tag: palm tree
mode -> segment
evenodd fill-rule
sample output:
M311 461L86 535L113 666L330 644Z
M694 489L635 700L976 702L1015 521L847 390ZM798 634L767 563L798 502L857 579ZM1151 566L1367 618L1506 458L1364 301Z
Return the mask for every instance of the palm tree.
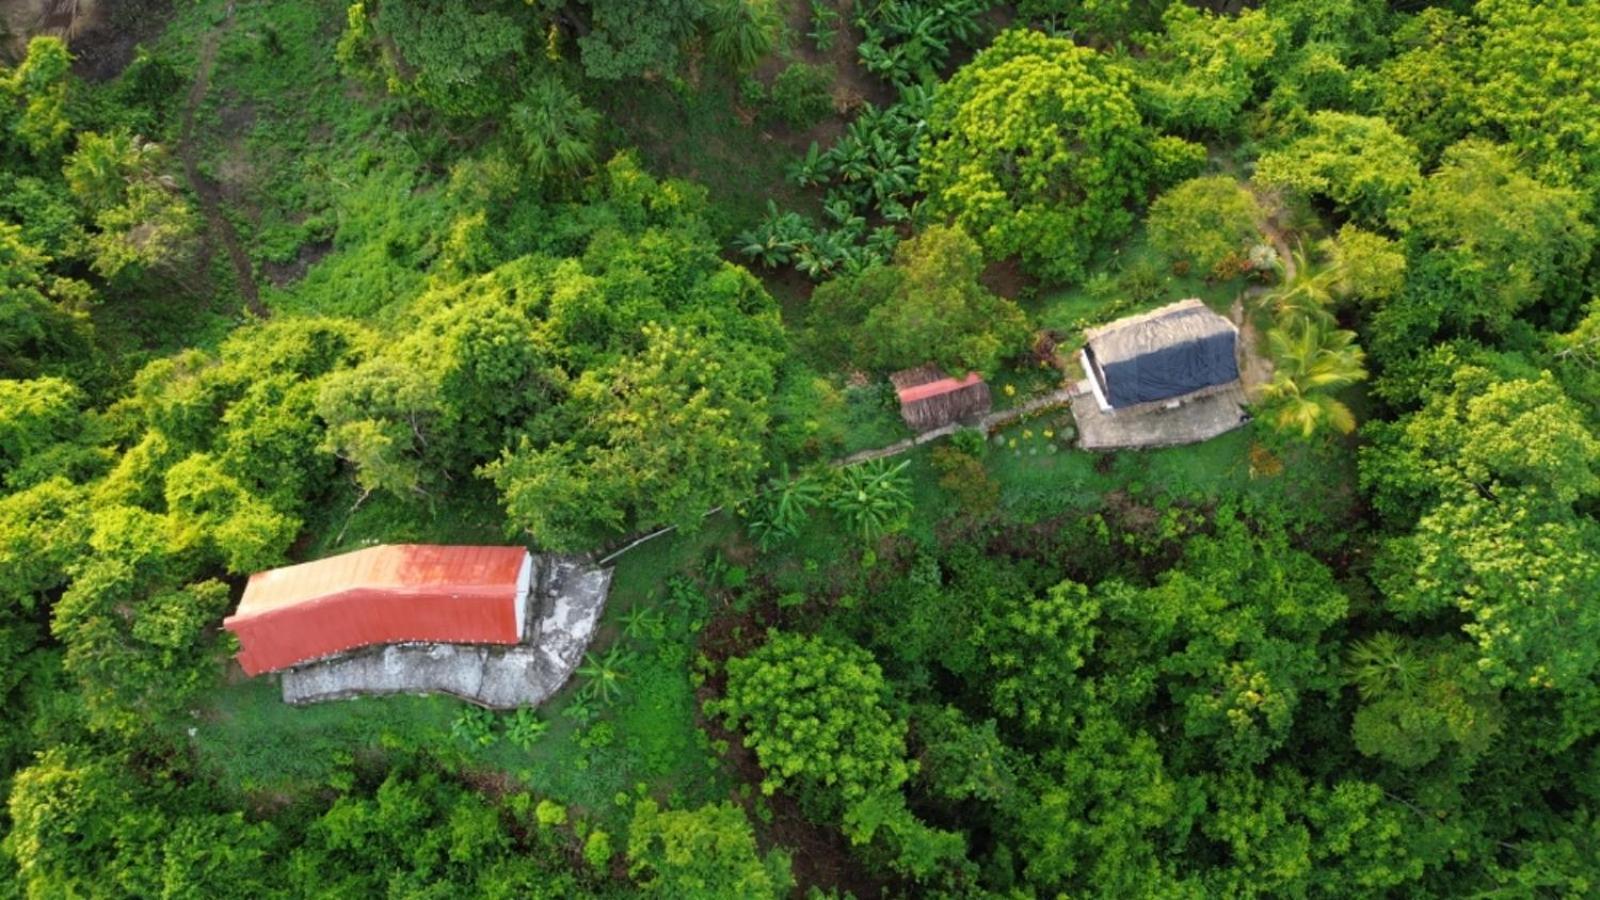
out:
M1348 676L1363 699L1373 699L1392 692L1410 694L1418 688L1424 675L1424 666L1407 648L1402 638L1390 632L1380 632L1355 645L1350 652L1347 668Z
M1275 368L1273 378L1262 390L1270 423L1281 431L1298 430L1302 438L1308 438L1325 425L1343 434L1355 429L1355 419L1348 406L1331 396L1331 392L1353 385L1366 377L1363 351L1354 342L1356 333L1336 328L1330 318L1291 315L1269 331L1267 337Z
M635 658L634 654L614 646L604 654L586 653L584 664L577 669L577 673L588 679L581 690L580 696L596 700L605 705L609 705L619 697L623 690L622 684Z
M534 80L520 100L510 108L509 117L530 174L540 180L575 173L593 163L592 139L600 121L599 114L584 105L580 97L553 75Z
M1309 254L1298 245L1292 253L1292 265L1281 260L1276 264L1279 274L1284 280L1277 288L1264 295L1264 302L1280 322L1296 317L1307 318L1326 318L1342 276L1342 267L1334 265L1314 269Z

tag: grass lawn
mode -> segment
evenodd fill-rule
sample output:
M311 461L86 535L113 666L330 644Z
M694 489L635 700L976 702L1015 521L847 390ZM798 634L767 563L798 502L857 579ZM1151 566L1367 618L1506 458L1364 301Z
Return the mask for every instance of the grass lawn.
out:
M711 223L717 234L728 237L757 224L766 211L769 199L780 208L815 213L818 205L813 192L802 191L785 180L784 167L796 157L795 150L758 122L739 115L734 79L724 73L708 70L701 72L697 84L678 79L659 81L626 80L591 99L608 121L607 143L616 148L634 147L651 173L688 179L707 187L712 205Z
M1001 486L1001 503L1011 516L1028 522L1071 511L1094 509L1107 493L1120 490L1145 501L1161 496L1196 502L1263 489L1264 485L1250 478L1249 449L1254 433L1251 425L1201 443L1179 447L1100 454L1065 445L1061 435L1070 431L1071 415L1060 410L1005 429L995 435L984 458L991 475Z
M1164 499L1197 507L1231 499L1261 502L1310 521L1320 517L1344 518L1355 513L1356 456L1354 440L1282 446L1257 422L1207 441L1178 447L1098 454L1063 445L1062 435L1072 426L1070 412L1059 410L1013 425L992 437L984 459L991 477L999 484L1005 517L1018 522L1042 521L1058 515L1099 510L1108 494L1119 491L1145 506Z

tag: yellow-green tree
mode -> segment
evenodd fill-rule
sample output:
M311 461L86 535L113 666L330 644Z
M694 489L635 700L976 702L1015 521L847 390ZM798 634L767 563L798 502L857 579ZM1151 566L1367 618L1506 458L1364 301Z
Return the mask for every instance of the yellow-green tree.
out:
M1092 252L1131 229L1134 208L1160 176L1203 159L1203 149L1174 139L1161 139L1143 122L1133 100L1128 71L1092 50L1032 30L1009 30L952 77L938 92L929 121L929 143L922 159L921 185L928 195L928 210L936 217L952 219L976 239L990 258L1020 256L1029 270L1042 277L1064 281L1079 279Z

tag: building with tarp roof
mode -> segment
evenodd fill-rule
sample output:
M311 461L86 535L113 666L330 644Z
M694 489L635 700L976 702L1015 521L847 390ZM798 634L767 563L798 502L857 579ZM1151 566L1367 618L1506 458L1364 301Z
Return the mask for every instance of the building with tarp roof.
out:
M1087 341L1081 360L1095 398L1103 412L1113 414L1172 406L1237 387L1240 376L1238 357L1238 329L1231 321L1207 308L1199 299L1188 299L1086 331Z
M534 558L522 547L406 545L384 545L251 575L236 612L222 622L240 640L239 663L248 675L278 670L368 646L412 642L511 645L523 640L528 598L534 575Z
M960 422L978 419L990 412L992 400L988 386L976 371L960 379L949 377L936 366L926 365L890 374L890 379L896 390L903 419L912 430L925 432Z

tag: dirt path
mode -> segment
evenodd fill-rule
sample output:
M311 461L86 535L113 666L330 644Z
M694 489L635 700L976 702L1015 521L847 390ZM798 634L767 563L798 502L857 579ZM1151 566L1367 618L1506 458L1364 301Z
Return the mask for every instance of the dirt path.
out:
M1087 389L1080 387L1080 382L1033 398L1019 406L993 412L983 417L976 426L988 433L1024 417L1043 410L1068 404L1073 397ZM916 447L934 440L951 435L970 425L954 423L936 429L918 434L887 446L860 451L836 461L835 465L843 466L874 459L887 458L907 452Z
M207 93L218 43L222 32L234 21L234 7L230 3L225 19L205 34L199 46L197 71L183 109L181 135L177 150L188 181L198 197L212 240L207 241L208 253L213 249L213 240L220 240L234 268L240 291L250 313L264 319L270 314L261 301L249 257L240 243L237 234L221 209L221 193L217 185L203 176L198 167L198 155L193 141L195 113Z

